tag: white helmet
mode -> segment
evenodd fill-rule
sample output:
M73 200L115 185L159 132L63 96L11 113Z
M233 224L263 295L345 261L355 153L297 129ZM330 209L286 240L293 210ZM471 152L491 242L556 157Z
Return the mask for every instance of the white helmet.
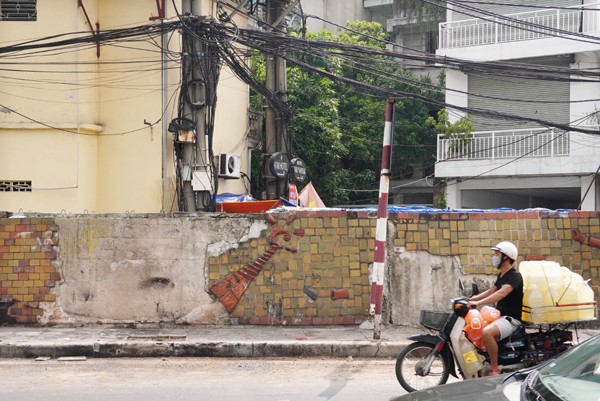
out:
M490 248L493 250L499 251L514 261L517 259L518 255L518 251L516 246L512 243L507 241L504 241L499 243L495 246Z

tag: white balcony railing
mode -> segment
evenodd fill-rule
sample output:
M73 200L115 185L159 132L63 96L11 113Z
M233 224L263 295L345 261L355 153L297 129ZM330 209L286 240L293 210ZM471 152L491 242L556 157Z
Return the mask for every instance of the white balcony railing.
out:
M547 9L506 15L505 18L481 18L439 23L439 49L446 49L502 43L546 38L554 36L560 37L567 36L571 33L595 33L600 32L600 3L596 3L562 9Z
M437 144L437 160L441 161L450 159L459 160L504 159L530 157L553 157L570 155L570 132L544 128L537 129L525 129L505 131L497 131L475 132L470 139L445 139L442 135L438 135Z

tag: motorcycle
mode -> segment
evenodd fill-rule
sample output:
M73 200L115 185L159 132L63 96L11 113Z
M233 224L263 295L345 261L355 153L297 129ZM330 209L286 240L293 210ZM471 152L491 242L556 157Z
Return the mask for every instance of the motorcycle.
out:
M421 311L420 324L438 334L420 334L409 337L413 342L401 351L397 358L395 369L397 379L403 388L409 392L426 389L446 383L451 375L457 378L456 366L461 377L465 380L486 376L489 370L489 357L485 350L476 347L463 331L467 325L466 317L469 311L467 297L452 298L452 313L426 310ZM573 336L571 331L551 326L541 325L522 325L518 330L506 339L499 341L498 357L500 373L505 373L536 365L557 355L573 345Z

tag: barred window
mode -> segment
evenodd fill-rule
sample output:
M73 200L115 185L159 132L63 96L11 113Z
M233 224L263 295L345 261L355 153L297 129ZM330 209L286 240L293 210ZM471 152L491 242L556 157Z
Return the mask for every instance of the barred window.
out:
M37 0L0 0L0 21L37 21L37 10L36 8Z
M31 181L8 181L0 181L0 192L32 192L32 185Z

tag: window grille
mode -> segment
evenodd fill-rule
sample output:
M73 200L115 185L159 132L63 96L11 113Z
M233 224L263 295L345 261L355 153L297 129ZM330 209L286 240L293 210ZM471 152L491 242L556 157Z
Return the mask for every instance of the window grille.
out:
M37 0L0 0L0 21L37 21Z
M32 185L31 181L0 181L0 192L32 192Z

